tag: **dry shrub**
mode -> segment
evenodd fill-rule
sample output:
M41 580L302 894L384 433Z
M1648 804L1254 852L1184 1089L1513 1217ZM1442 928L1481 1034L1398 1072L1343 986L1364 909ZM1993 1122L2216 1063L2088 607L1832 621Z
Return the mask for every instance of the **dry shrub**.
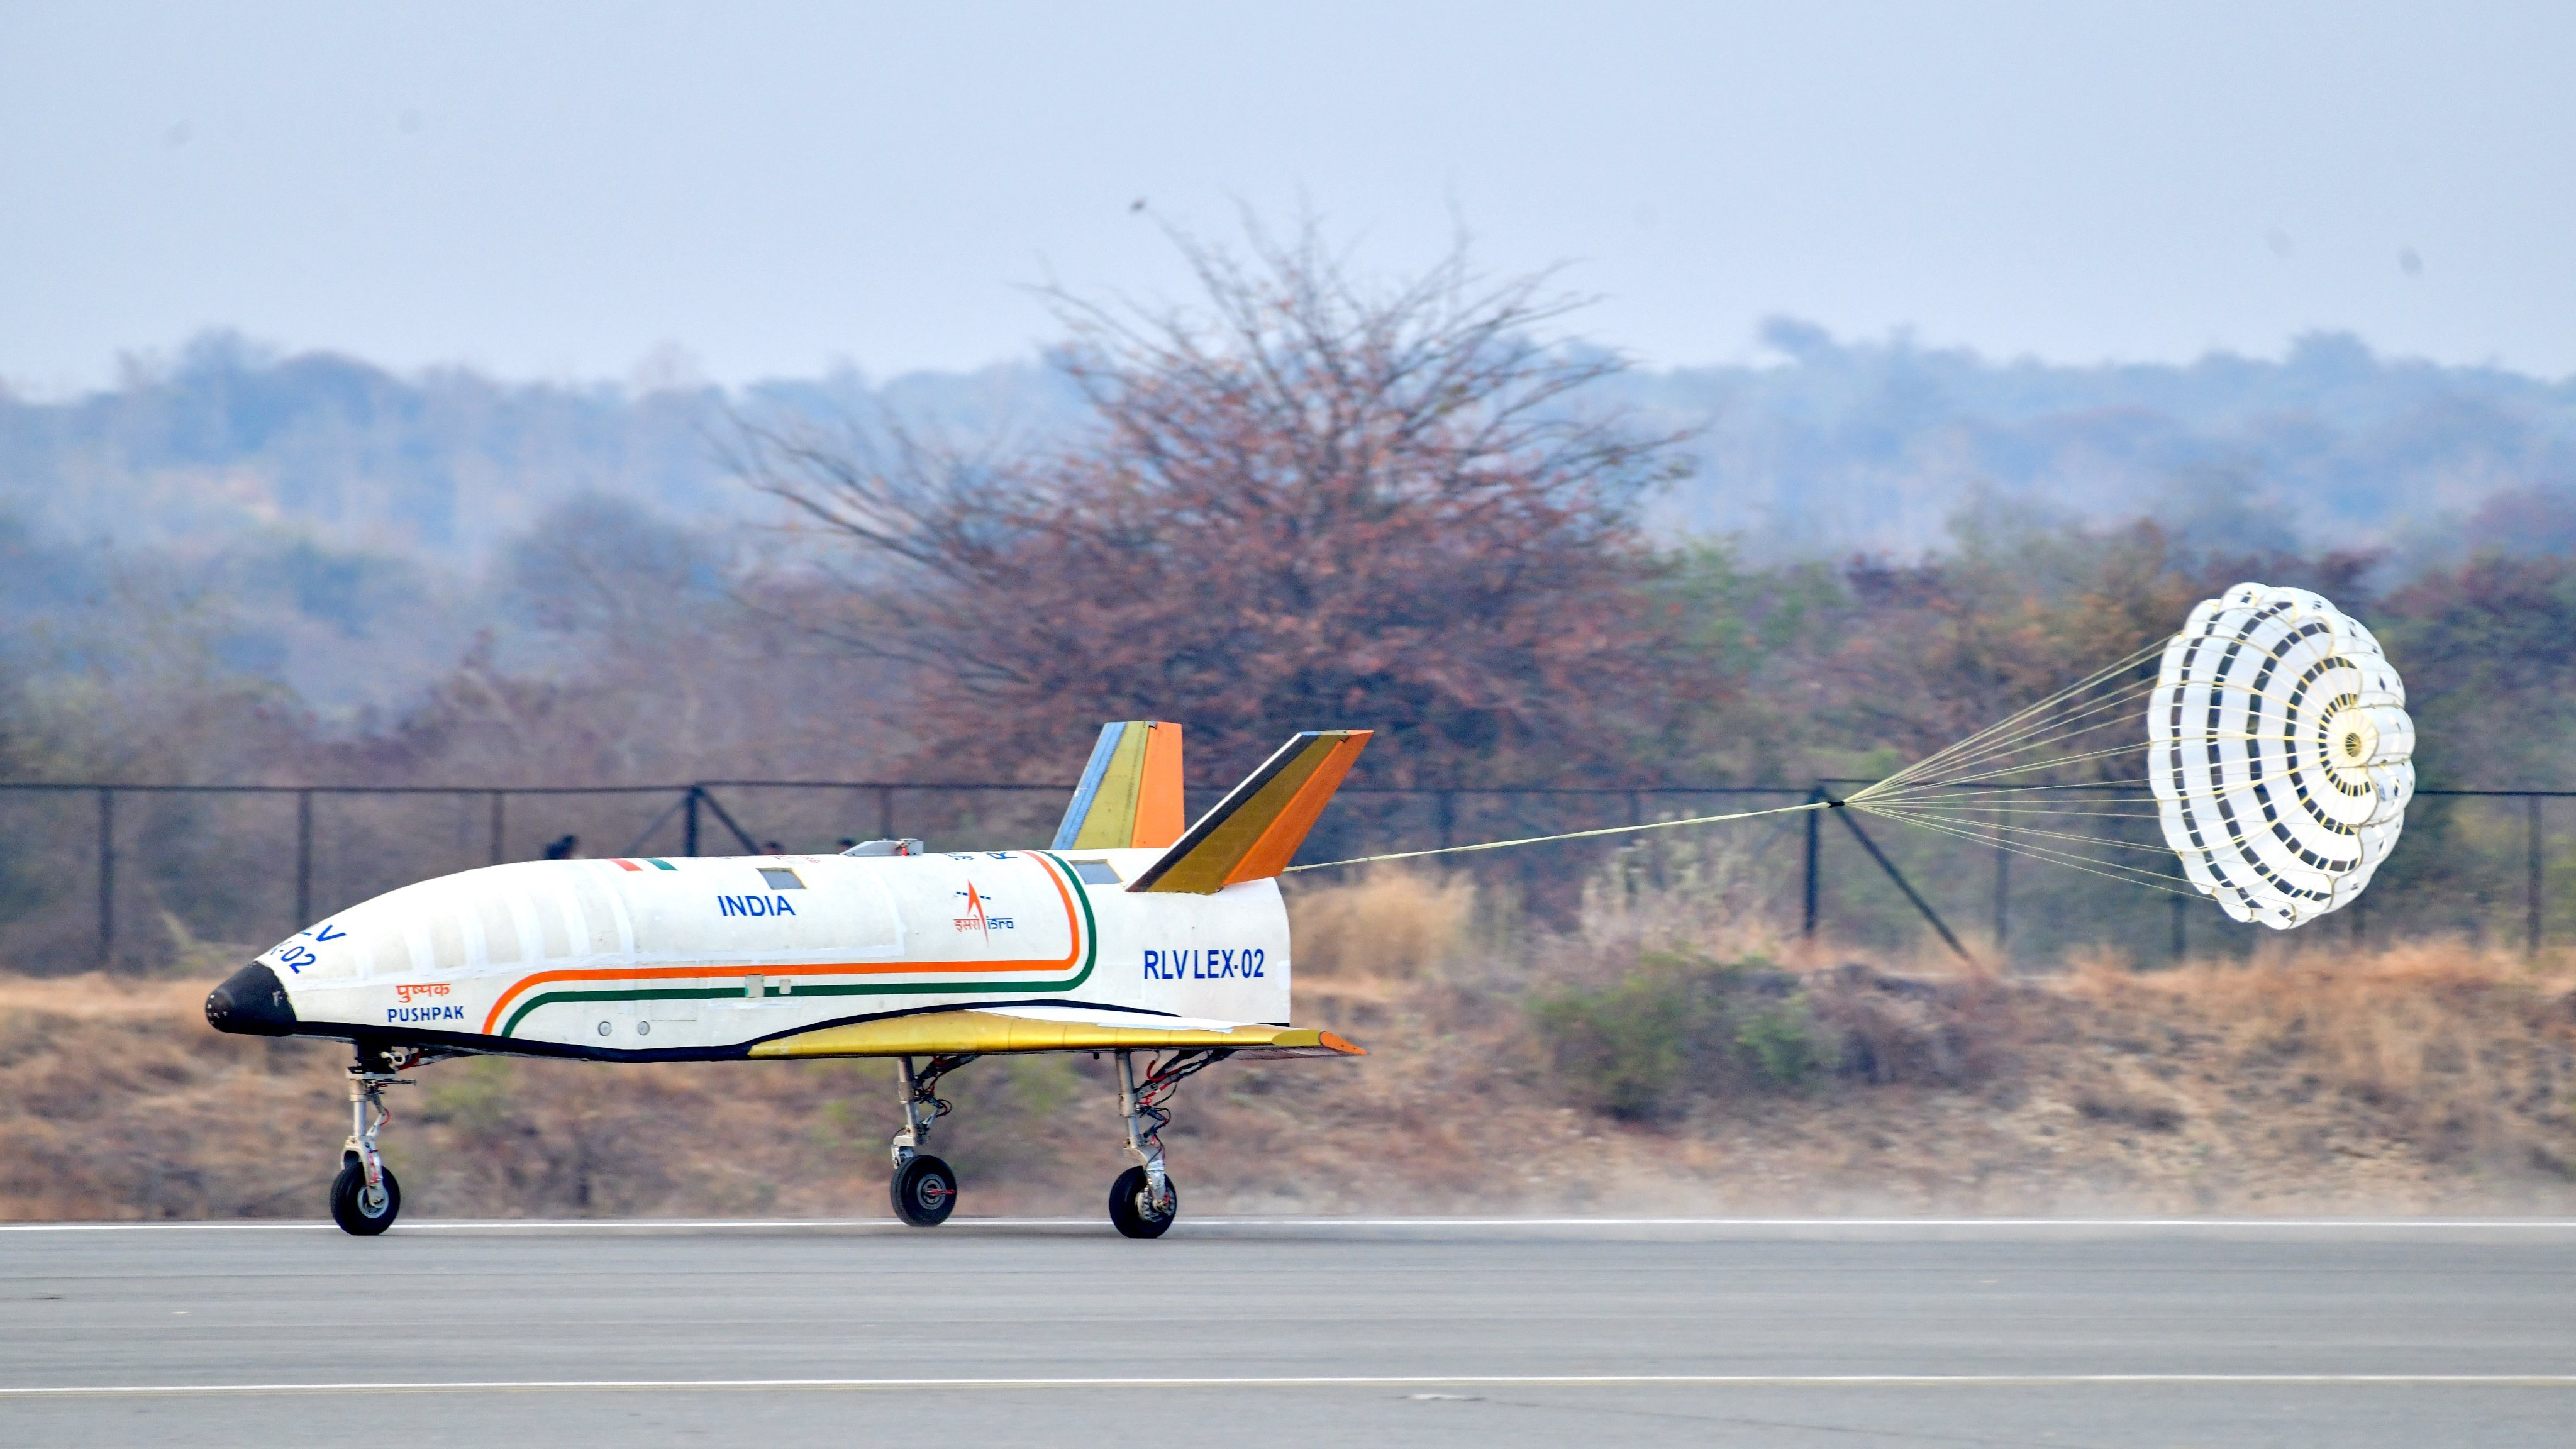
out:
M2279 1074L2342 1094L2409 1138L2429 1158L2522 1156L2554 1164L2562 1153L2541 1139L2563 1124L2576 1036L2576 974L2562 964L2540 969L2503 953L2451 941L2401 944L2366 954L2278 951L2245 964L2204 962L2142 976L2122 975L2104 963L2075 977L2070 989L2177 1029L2211 1033L2245 1074Z
M1832 1077L1864 1085L1907 1083L1957 1087L1984 1080L2003 1062L2008 1013L1991 981L1899 977L1856 962L1815 974L1783 970L1757 956L1727 963L1676 953L1645 952L1624 976L1604 986L1567 985L1536 994L1527 1004L1528 1019L1557 1070L1557 1088L1583 1104L1626 1120L1647 1121L1679 1115L1690 1099L1765 1092L1802 1092Z
M1350 881L1294 888L1288 900L1297 977L1394 980L1418 979L1458 956L1466 942L1476 900L1475 886L1463 876L1448 877L1400 868L1379 868Z
M1570 931L1545 943L1536 958L1551 974L1573 980L1612 980L1647 956L1662 954L1721 960L1781 960L1794 953L1763 905L1767 882L1752 852L1739 841L1652 837L1610 853L1583 882L1581 907Z
M2096 1085L2080 1090L2073 1104L2080 1115L2087 1120L2140 1128L2148 1131L2167 1132L2178 1130L2186 1121L2186 1114L2172 1102L2158 1100L2138 1092Z
M1807 995L1818 1024L1837 1044L1841 1075L1870 1084L1911 1083L1961 1087L1992 1077L2006 1061L2010 1015L2005 996L1994 981L1985 977L1935 978L1894 975L1854 961L1810 977Z

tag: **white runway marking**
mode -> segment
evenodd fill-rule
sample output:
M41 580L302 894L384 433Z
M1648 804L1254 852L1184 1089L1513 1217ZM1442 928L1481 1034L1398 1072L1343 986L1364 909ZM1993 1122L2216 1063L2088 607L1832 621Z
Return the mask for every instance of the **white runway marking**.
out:
M955 1390L1008 1391L1362 1388L1704 1387L1719 1388L2261 1387L2335 1386L2576 1388L2576 1374L2452 1374L2140 1373L2136 1374L1550 1375L1437 1375L1160 1377L568 1380L0 1387L0 1400L108 1396L268 1396L272 1395Z
M1758 1229L2124 1230L2421 1231L2494 1230L2576 1232L2576 1219L2362 1218L1909 1218L1617 1217L1199 1217L1184 1220L1175 1230L1249 1228L1422 1230L1473 1229L1597 1229L1652 1228ZM891 1219L538 1219L405 1221L393 1233L524 1231L581 1232L752 1230L914 1230ZM249 1221L0 1223L0 1233L250 1231L338 1231L329 1220L261 1220ZM1106 1228L1103 1217L953 1218L940 1230Z

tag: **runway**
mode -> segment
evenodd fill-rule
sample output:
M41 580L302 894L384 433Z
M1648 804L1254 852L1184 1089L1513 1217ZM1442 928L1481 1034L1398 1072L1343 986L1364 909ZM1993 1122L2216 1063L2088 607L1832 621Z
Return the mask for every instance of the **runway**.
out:
M1133 1436L1166 1443L1311 1444L1322 1438L1505 1446L1610 1436L1626 1443L1771 1446L2562 1445L2576 1440L2576 1223L1589 1219L1321 1220L1187 1219L1160 1243L1129 1243L1092 1220L958 1220L928 1233L878 1223L405 1223L380 1240L351 1240L325 1224L0 1226L0 1441L17 1446L131 1443L338 1445L372 1432L426 1444L1055 1443Z

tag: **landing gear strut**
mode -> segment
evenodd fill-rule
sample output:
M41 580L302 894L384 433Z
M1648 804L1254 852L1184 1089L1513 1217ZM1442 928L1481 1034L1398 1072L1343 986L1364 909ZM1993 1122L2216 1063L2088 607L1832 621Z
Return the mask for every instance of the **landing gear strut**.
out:
M1124 1171L1112 1185L1109 1203L1110 1221L1121 1234L1132 1239L1153 1239L1164 1234L1178 1215L1178 1190L1167 1170L1159 1134L1171 1119L1168 1099L1181 1081L1232 1053L1222 1050L1181 1051L1160 1065L1150 1065L1142 1084L1135 1077L1131 1050L1115 1052L1120 1088L1120 1110L1127 1130L1126 1150L1139 1164Z
M943 1076L975 1059L971 1053L930 1057L926 1068L916 1073L912 1057L899 1057L902 1105L906 1126L890 1142L894 1171L889 1188L894 1212L903 1222L916 1227L934 1227L946 1220L955 1206L957 1191L955 1174L942 1159L922 1152L935 1122L951 1110L950 1103L937 1097L935 1088Z
M410 1083L398 1073L427 1059L419 1049L406 1047L360 1048L357 1062L348 1068L353 1131L344 1146L343 1164L330 1190L331 1217L346 1234L372 1236L385 1232L397 1218L401 1203L400 1186L393 1172L383 1164L377 1145L378 1134L393 1120L381 1097L386 1086Z

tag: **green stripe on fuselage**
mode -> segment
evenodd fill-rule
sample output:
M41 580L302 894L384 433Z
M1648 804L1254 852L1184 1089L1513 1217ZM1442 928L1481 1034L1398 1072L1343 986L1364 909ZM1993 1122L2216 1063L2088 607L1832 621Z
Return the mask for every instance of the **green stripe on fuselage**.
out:
M1097 923L1084 884L1072 869L1050 852L1029 852L1052 866L1070 883L1081 906L1085 946L1083 965L1073 977L1062 981L935 982L886 984L858 983L804 986L786 996L826 996L1064 992L1076 989L1086 981L1097 963ZM747 999L739 987L667 987L651 986L541 992L516 1007L498 1034L507 1039L526 1016L540 1007L564 1002ZM734 971L709 970L706 974L761 975L756 968L742 968Z

